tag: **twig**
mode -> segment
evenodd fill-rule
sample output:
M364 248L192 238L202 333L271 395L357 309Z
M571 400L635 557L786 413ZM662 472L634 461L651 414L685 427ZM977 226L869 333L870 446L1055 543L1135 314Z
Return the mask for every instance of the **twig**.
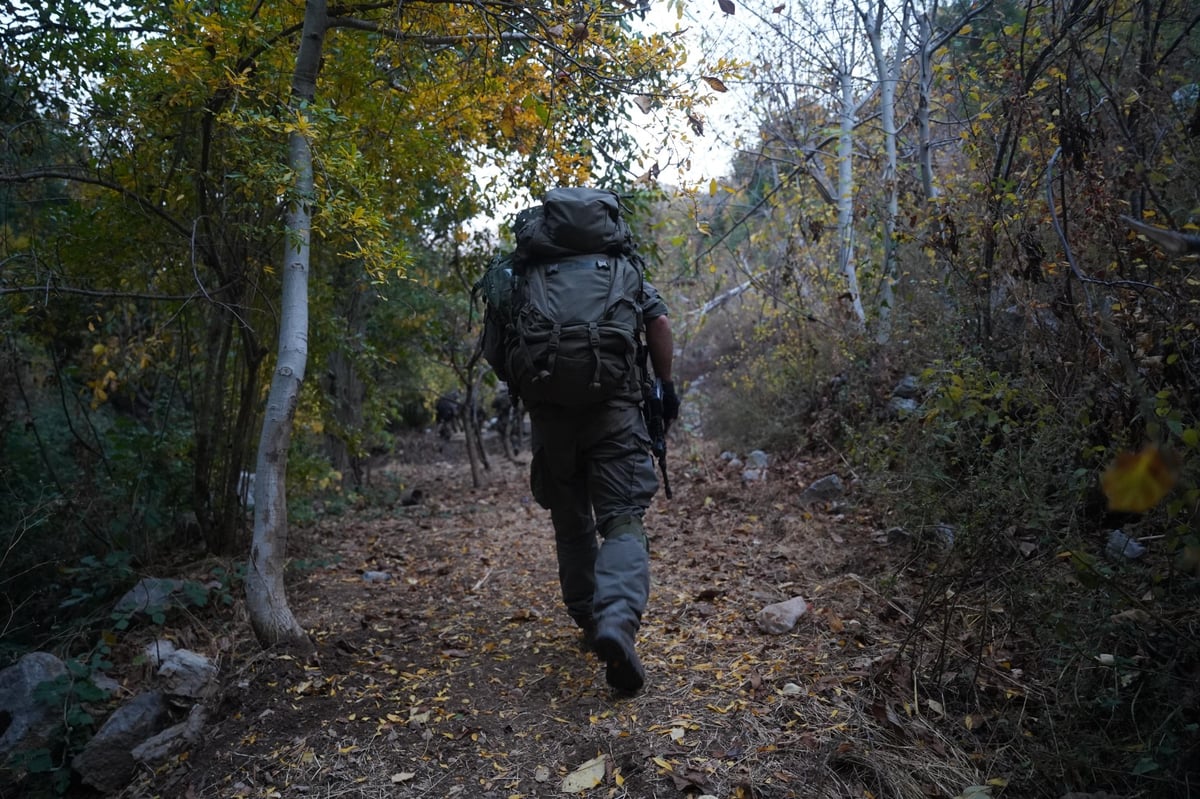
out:
M472 586L471 593L477 592L481 587L489 578L494 568L489 567L485 574Z

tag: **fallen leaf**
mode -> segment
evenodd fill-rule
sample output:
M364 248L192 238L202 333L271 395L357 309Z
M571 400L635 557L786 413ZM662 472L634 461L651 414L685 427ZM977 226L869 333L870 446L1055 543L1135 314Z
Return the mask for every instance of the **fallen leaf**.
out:
M691 769L688 769L680 774L672 774L671 776L677 790L684 792L697 791L707 791L707 775Z
M562 785L562 791L568 793L581 793L601 784L606 773L607 755L601 755L584 763L564 778Z
M404 782L412 779L416 776L414 772L399 772L391 776L391 782L394 784Z
M1150 622L1151 618L1147 612L1139 609L1133 608L1118 613L1110 616L1110 621L1117 623L1123 623L1127 622L1135 624L1146 624Z

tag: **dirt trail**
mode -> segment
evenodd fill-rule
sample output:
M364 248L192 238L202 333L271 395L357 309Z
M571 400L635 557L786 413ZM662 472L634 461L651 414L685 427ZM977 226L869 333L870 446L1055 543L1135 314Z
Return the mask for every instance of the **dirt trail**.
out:
M743 486L739 471L699 446L675 445L672 479L675 499L658 496L646 520L652 539L652 596L638 646L649 676L646 689L635 698L616 698L604 683L602 664L583 653L559 600L549 518L529 497L526 465L494 456L486 487L474 489L455 442L441 460L433 437L410 447L410 463L395 463L380 477L422 490L420 504L362 511L298 532L295 547L333 557L291 584L290 604L319 646L310 664L259 651L243 638L222 652L223 697L201 748L156 775L147 775L125 792L128 797L465 797L472 799L563 796L564 779L595 757L599 785L578 795L592 797L836 797L944 795L942 781L961 788L970 768L930 731L925 753L890 743L873 682L899 636L888 604L870 588L882 549L852 490L843 509L800 508L795 498L810 481L838 470L833 462L773 465L765 482ZM792 633L772 637L757 630L753 617L764 605L796 595L808 598L813 608Z

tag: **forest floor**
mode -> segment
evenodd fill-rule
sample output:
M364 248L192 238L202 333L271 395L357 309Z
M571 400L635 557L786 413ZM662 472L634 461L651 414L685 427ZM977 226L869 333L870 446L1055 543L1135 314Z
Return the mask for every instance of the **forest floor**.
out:
M772 464L764 481L744 484L740 470L698 442L674 442L671 500L659 493L646 518L652 541L652 595L637 645L648 674L646 688L633 698L616 695L605 684L603 664L584 652L559 599L550 518L529 496L527 453L510 462L491 448L483 486L474 488L460 439L446 444L428 436L414 441L372 481L393 486L394 503L364 507L293 531L292 552L308 561L289 586L290 605L317 645L309 662L255 648L246 624L213 636L221 661L223 693L198 748L154 774L143 774L122 796L194 799L246 797L590 797L764 799L815 797L989 797L986 743L967 729L912 703L912 679L894 667L895 653L908 634L900 584L885 598L874 587L900 573L910 552L888 544L883 521L856 495L854 476L835 458ZM803 596L811 608L790 634L767 635L754 618L765 605ZM797 499L808 483L832 473L840 473L849 491L836 505L799 506ZM400 503L401 489L420 489L419 503Z

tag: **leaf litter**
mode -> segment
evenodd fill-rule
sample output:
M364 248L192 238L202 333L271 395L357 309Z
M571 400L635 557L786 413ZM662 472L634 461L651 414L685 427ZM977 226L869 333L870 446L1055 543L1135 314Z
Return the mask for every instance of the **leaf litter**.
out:
M938 701L919 702L896 653L908 619L870 585L896 571L895 554L879 546L870 512L797 506L798 487L837 469L835 461L783 464L766 483L747 485L699 440L673 452L673 500L658 496L648 513L653 589L638 645L649 681L636 698L614 696L604 682L603 665L582 650L577 633L561 607L549 517L529 497L527 463L493 455L484 486L474 489L460 447L409 446L427 456L420 462L392 463L374 479L423 490L421 504L364 508L293 531L293 551L322 564L289 583L289 604L317 645L310 662L259 651L247 629L221 631L224 690L201 745L154 773L142 774L125 797L460 797L476 799L564 796L686 799L700 795L749 799L955 796L994 777L961 718L947 720ZM789 634L765 635L754 622L762 606L803 595L812 607Z

